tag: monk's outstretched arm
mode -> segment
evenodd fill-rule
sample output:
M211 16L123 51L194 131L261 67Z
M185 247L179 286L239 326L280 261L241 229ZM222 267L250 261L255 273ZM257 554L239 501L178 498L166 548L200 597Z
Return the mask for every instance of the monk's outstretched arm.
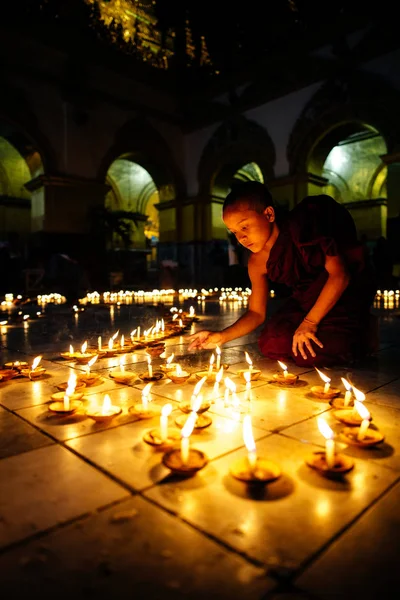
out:
M265 321L266 316L268 292L268 285L266 276L265 259L252 255L249 260L248 269L252 290L250 297L248 310L233 324L222 331L214 332L204 330L196 333L189 337L189 350L214 348L217 345L221 345L227 342L245 335L254 330Z

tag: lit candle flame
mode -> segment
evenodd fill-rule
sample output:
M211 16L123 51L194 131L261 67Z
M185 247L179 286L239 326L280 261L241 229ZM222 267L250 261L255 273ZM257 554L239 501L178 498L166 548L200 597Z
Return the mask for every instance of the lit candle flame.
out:
M105 416L110 413L112 405L110 396L107 393L104 397L101 413Z
M147 410L148 406L148 402L150 401L149 394L150 396L150 390L152 386L152 382L150 382L143 388L142 393L142 403L144 410Z
M215 356L213 352L210 358L209 365L209 369L208 374L210 375L212 373L213 369L213 365L215 360Z
M355 400L354 404L357 411L362 420L357 436L357 441L362 441L365 437L366 432L369 426L370 413L363 403L357 400Z
M351 385L345 378L341 377L341 380L346 390L344 400L344 406L347 407L350 403L351 398L352 394L352 387Z
M42 358L42 356L38 356L33 360L31 370L34 371L38 366Z
M280 366L283 370L284 376L286 379L288 371L287 370L287 366L282 362L278 360L278 362Z
M193 393L194 396L197 396L199 393L201 389L201 388L207 379L206 375L199 380L195 386Z
M168 365L171 364L172 361L174 357L174 353L173 353L167 358L166 362Z
M254 439L252 430L251 415L245 415L243 421L243 439L247 449L248 453L248 460L251 471L255 468L257 460L256 447Z
M333 468L335 464L335 446L333 438L335 433L333 431L325 420L324 418L318 417L317 420L319 430L321 434L325 437L326 441L326 450L325 455L326 461L328 468Z
M81 349L81 353L84 354L86 353L87 347L87 341L86 341L82 344Z
M216 368L217 372L220 368L221 366L221 350L217 344L216 349L217 359L216 364Z
M331 379L324 374L315 367L316 370L321 378L325 383L324 389L324 393L327 393L329 389Z
M168 437L168 418L172 411L172 404L168 403L163 406L161 411L160 424L160 434L162 441L165 441Z
M70 345L69 348L69 352L71 356L74 354L74 349L72 345Z
M249 355L247 351L245 351L245 356L247 364L248 362L249 368L251 370L253 366L253 362Z
M90 370L93 365L96 361L98 357L98 355L95 355L87 364L86 366L87 374L90 374Z
M151 356L147 356L148 368L148 376L150 377L154 376L153 375L151 360Z
M188 417L182 429L181 434L181 458L183 465L187 464L189 457L189 438L192 432L197 418L197 412L192 412Z

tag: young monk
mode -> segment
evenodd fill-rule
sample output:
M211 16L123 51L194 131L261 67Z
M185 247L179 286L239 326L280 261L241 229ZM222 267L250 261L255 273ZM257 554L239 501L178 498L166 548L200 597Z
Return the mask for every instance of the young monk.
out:
M246 182L237 185L227 197L223 206L223 221L242 245L250 250L248 269L252 290L247 311L232 325L221 331L215 332L203 330L191 336L189 349L213 348L249 333L264 323L267 314L268 280L288 286L292 291L291 296L268 321L259 339L260 350L266 357L283 360L292 359L300 366L327 366L349 362L362 355L366 348L366 337L375 288L369 267L365 264L362 246L358 243L355 225L350 213L330 196L324 195L306 197L287 216L282 223L278 223L271 194L263 184L256 182Z

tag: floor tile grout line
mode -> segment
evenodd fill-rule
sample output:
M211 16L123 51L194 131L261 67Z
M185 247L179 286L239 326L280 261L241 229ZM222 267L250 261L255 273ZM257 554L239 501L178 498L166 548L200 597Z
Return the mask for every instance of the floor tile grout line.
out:
M152 498L144 495L141 491L139 495L145 500L160 509L174 517L184 524L189 526L201 535L227 550L231 553L239 556L255 566L268 569L268 565L260 560L250 556L243 551L233 546L221 539L203 529L197 525L181 516L179 513L161 504ZM265 575L270 575L267 571Z
M60 523L57 523L51 527L49 527L19 540L17 540L7 545L0 548L0 556L15 549L15 548L22 547L28 544L44 538L65 528L88 518L89 518L96 513L100 513L129 499L133 496L129 497L122 497L95 509L91 511L83 513Z
M298 571L293 579L295 579L302 575L313 563L317 561L326 550L356 524L362 517L376 506L378 502L388 494L400 481L400 475L390 484L373 500L346 524L331 537L328 541L321 545L319 549L309 558L303 562L297 570Z

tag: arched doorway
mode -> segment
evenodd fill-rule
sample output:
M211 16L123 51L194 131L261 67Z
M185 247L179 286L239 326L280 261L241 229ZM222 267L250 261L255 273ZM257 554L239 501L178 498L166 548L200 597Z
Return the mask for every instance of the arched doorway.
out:
M30 181L43 173L43 167L41 155L33 143L19 130L7 123L0 121L0 237L3 241L10 234L17 234L26 240L31 230L31 192L24 186Z
M387 147L385 139L376 128L368 124L356 122L348 122L335 126L323 136L315 145L309 155L307 166L307 172L320 177L322 183L321 192L330 195L348 208L355 221L359 236L367 239L374 240L386 235L387 211L387 191L386 186L387 168L382 162L381 157L387 154ZM307 192L312 194L311 183Z
M119 217L124 230L127 235L121 235L121 229L116 228L112 233L109 243L113 248L125 247L146 250L150 250L146 257L148 268L155 268L157 261L157 247L159 240L159 215L157 207L160 200L159 192L151 175L144 167L128 158L118 158L111 164L106 177L106 183L111 187L105 199L105 207Z

